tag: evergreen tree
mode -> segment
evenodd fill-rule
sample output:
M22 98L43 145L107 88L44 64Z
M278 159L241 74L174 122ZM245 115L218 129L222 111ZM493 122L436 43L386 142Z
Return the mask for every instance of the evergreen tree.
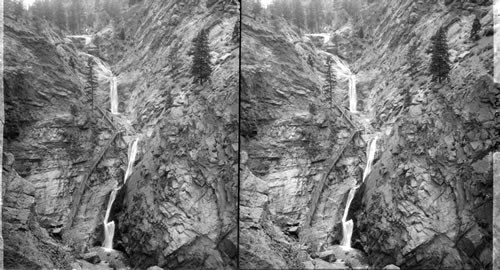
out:
M86 89L89 89L90 91L90 96L89 98L93 109L94 103L94 93L97 88L98 84L95 74L94 67L94 62L91 57L90 59L89 57L87 64L88 69L87 78L87 85Z
M295 25L302 29L304 29L304 17L305 17L303 8L300 0L294 0L293 5L293 17Z
M118 17L120 13L120 2L107 0L108 1L104 1L104 9L108 14L111 18L115 19L118 18Z
M210 76L212 71L209 51L208 40L208 34L205 29L202 29L198 35L193 41L194 48L193 52L193 61L191 71L192 76L195 78L195 82L198 81L202 85L204 81L206 81Z
M314 3L315 2L311 1L308 6L307 9L307 25L310 32L315 32L317 28L316 25L316 19Z
M333 89L335 88L336 84L336 78L331 66L332 64L332 60L331 56L328 56L327 61L327 74L326 78L327 88L329 93L327 93L330 108L331 108L333 100Z
M51 4L48 0L38 0L33 3L33 4L29 9L29 10L34 17L51 21L52 19Z
M98 35L97 34L94 38L93 42L96 47L95 55L98 57L100 57L100 51L101 37Z
M14 3L14 14L16 17L16 21L23 15L24 11L23 5L21 0L15 0Z
M337 35L335 35L333 36L334 46L335 54L338 55L339 53L339 49L338 51L339 46L338 43L338 39Z
M354 24L355 23L359 20L359 18L361 8L359 0L343 0L342 4L342 8L349 14Z
M446 31L444 27L440 27L436 34L431 38L432 42L431 55L430 72L432 75L432 81L436 81L440 83L445 79L449 79L448 75L451 69L450 66L448 47L446 37Z
M68 20L69 25L69 29L74 33L79 33L81 30L81 25L83 16L82 9L81 0L73 0L71 1L70 14Z
M334 14L333 11L329 10L328 10L325 15L324 24L327 24L325 25L330 26L332 23L334 18Z
M44 17L42 3L41 1L35 1L31 7L30 6L29 10L32 15L33 16L40 19L43 19Z
M55 22L58 27L62 29L66 29L66 14L62 0L58 0L55 2L55 12L54 16L55 18Z
M236 20L234 26L232 36L232 41L235 43L239 43L240 39L240 19Z
M119 39L121 40L125 40L126 36L124 30L124 28L122 28L119 34Z
M267 9L269 9L271 14L276 17L280 17L282 13L282 11L281 11L277 0L273 0L267 7Z
M471 36L470 38L474 40L477 40L479 37L477 33L479 32L481 28L481 24L478 18L479 17L475 17L474 21L473 22L471 32Z
M320 31L325 22L325 14L323 8L322 1L320 0L311 0L311 4L313 5L315 23L316 27L315 31Z
M312 68L314 65L313 59L312 59L311 55L308 55L307 62Z
M256 0L253 4L252 11L254 15L254 17L256 17L260 14L262 10L262 6L261 5L260 0Z
M280 5L282 12L283 18L289 22L291 22L293 17L291 8L289 4L286 0L282 0Z
M43 0L42 4L44 17L47 21L54 21L54 16L52 10L52 9L54 2L50 0Z

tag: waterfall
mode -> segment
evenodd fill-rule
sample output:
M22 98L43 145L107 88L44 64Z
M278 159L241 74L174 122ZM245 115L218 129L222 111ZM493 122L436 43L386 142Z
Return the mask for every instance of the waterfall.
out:
M103 223L104 223L104 231L105 239L104 237L103 247L107 249L112 249L113 237L114 237L115 225L114 221L108 222L109 217L112 206L119 188L115 188L111 193L108 204L105 216ZM139 138L136 138L132 144L129 147L128 156L129 154L127 171L126 172L123 184L124 186L129 176L132 174L133 166L136 157Z
M85 39L85 46L91 45L90 44L92 41L92 36L90 35L69 35L65 37L70 38L75 38L79 39L77 38Z
M376 149L376 145L377 137L374 137L370 144L368 144L367 153L367 158L366 167L363 174L363 183L365 179L371 171L371 167L373 160L375 156Z
M109 81L110 85L110 93L111 113L114 114L118 114L118 104L117 81L117 77L113 75L112 71L111 70L107 64L99 58L87 53L81 52L79 52L80 55L84 55L93 59L97 66L97 69L101 71L98 74L99 79L102 80Z
M357 112L357 103L356 84L356 79L355 75L351 75L350 77L349 75L349 98L350 112L355 113Z
M124 184L125 184L128 178L132 173L133 168L133 164L135 161L137 150L137 146L139 139L140 138L136 138L136 139L131 146L131 147L129 150L129 161L127 169L124 180Z
M353 231L353 220L346 221L349 209L352 201L354 197L355 193L359 186L356 186L350 189L346 205L342 219L342 229L343 237L340 245L347 247L351 247L351 239ZM362 181L364 182L365 179L371 171L371 167L374 157L375 157L377 136L367 145L367 160L366 167L364 171Z
M104 233L105 237L103 245L103 247L108 249L112 249L112 244L114 235L115 225L114 221L108 222L109 217L112 205L116 197L116 196L118 189L115 188L111 193L109 200L108 205L105 216L104 223Z
M342 219L342 223L343 237L341 243L341 245L347 247L351 247L351 239L353 231L353 222L352 220L346 221L350 205L354 197L355 193L357 189L357 185L349 191L349 193L346 205Z
M356 82L356 77L349 68L346 63L345 63L340 59L336 56L331 57L335 61L335 66L333 66L333 69L336 74L337 78L343 78L343 79L348 81L349 108L351 113L356 113L357 111L357 105Z
M116 76L113 76L110 82L110 94L111 112L113 114L118 114L118 103L117 84L117 80Z

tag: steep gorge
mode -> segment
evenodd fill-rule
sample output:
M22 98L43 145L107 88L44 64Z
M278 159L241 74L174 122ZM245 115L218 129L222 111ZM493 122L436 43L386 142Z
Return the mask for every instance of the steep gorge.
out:
M324 43L305 36L303 31L272 15L255 15L244 9L242 35L242 160L240 224L241 228L240 255L243 268L290 267L304 267L311 269L397 265L405 269L433 268L437 266L462 269L492 269L492 153L499 150L498 124L494 118L495 109L494 99L500 92L493 82L493 19L491 1L368 1L363 4L357 21L347 20L330 33L338 38L338 55L348 61L356 76L359 114L348 113L347 83L340 82L333 95L335 103L344 108L343 113L336 109L328 109L328 95L321 97L327 52L332 53L330 40ZM378 138L376 155L371 173L357 192L349 211L348 219L354 219L353 247L346 256L339 245L342 237L341 217L350 187L362 181L366 144L375 134ZM431 83L428 71L430 39L440 26L446 26L452 69L449 82L441 84ZM483 28L478 40L469 40L472 22L476 14ZM339 139L358 129L361 135L347 146L347 151L340 154L344 141ZM340 159L331 171L325 169L339 152ZM314 148L314 156L306 155L306 151ZM354 125L346 125L344 119L351 119ZM312 215L311 224L306 224L308 215ZM329 179L322 188L325 173ZM358 36L360 27L366 35ZM307 65L309 55L313 61Z
M120 115L110 114L109 81L101 81L94 95L94 108L90 104L89 92L85 89L88 57L80 52L81 48L65 37L66 33L43 21L32 22L27 18L5 17L5 113L3 191L3 228L6 269L70 268L97 269L120 269L126 266L141 269L156 266L172 269L189 269L195 267L218 269L233 269L236 265L236 234L238 119L238 44L231 40L233 27L238 17L239 7L235 2L227 4L223 1L140 1L142 2L121 10L120 19L92 30L100 37L101 57L109 62L117 80ZM140 138L138 155L133 174L119 191L111 212L111 218L117 223L114 244L115 252L106 254L101 247L104 237L102 224L111 190L122 185L128 158L127 147L136 136ZM193 84L190 71L192 40L204 26L209 32L209 43L214 71L211 82L200 86ZM126 40L117 39L117 33L125 28Z

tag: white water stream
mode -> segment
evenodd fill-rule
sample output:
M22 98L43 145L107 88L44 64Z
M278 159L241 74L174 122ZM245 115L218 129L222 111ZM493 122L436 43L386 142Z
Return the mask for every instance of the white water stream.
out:
M111 193L108 204L105 216L103 223L104 223L104 232L105 236L103 246L106 249L112 249L113 237L114 237L115 225L114 221L108 222L109 217L112 206L119 188L115 188ZM124 186L128 178L132 174L133 166L135 160L137 152L137 145L140 138L136 138L129 148L129 153L128 165L124 179Z
M110 92L111 114L119 114L118 109L118 104L117 81L117 77L113 75L112 71L106 63L99 58L87 53L79 52L80 55L84 55L93 59L97 65L98 75L99 80L109 81L110 85Z
M346 220L351 203L354 197L355 193L359 186L354 186L349 192L348 198L342 219L342 223L343 237L341 242L341 246L351 247L351 239L353 231L353 220ZM367 147L367 160L365 169L363 175L362 182L364 182L365 178L369 175L374 157L375 157L377 137L374 137Z
M114 76L111 78L110 85L110 94L111 112L113 114L118 114L118 103L117 84L117 80L116 76Z
M349 89L349 106L350 112L355 113L357 112L357 105L356 82L356 77L349 68L347 64L343 61L337 57L332 57L332 58L336 64L332 67L338 79L339 78L343 78L343 79L348 81Z
M90 35L69 35L66 37L70 38L83 39L85 39L85 46L88 46L92 41L92 36Z

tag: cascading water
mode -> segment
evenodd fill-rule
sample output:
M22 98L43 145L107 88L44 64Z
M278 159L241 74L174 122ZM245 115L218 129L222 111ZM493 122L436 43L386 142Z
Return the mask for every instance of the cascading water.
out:
M112 71L111 70L106 63L101 60L101 59L90 54L85 53L83 52L79 52L79 54L84 55L93 59L97 66L97 69L101 71L98 74L99 79L102 80L109 81L110 85L110 93L111 113L114 114L119 114L118 111L118 104L117 81L117 77L113 75Z
M66 37L70 38L85 39L85 46L91 45L90 44L92 40L92 36L90 35L69 35Z
M117 84L117 80L116 76L113 76L110 83L110 94L111 112L113 114L118 114L118 103Z
M111 193L108 204L104 220L104 232L105 238L103 243L103 247L107 249L112 249L112 244L114 235L115 225L114 221L108 222L109 217L112 205L116 197L116 195L118 190L116 187Z
M119 188L115 188L111 193L103 223L104 223L104 231L105 239L104 237L103 247L106 249L112 249L113 237L114 237L115 225L114 221L108 222L109 217L112 206ZM129 148L129 154L128 165L124 179L124 186L129 176L132 174L133 166L136 157L139 138L136 138Z
M351 239L353 231L353 220L346 220L351 203L354 197L355 193L359 186L354 186L349 192L348 198L342 219L342 223L343 237L341 242L341 246L351 247ZM362 183L365 179L371 171L371 167L375 154L376 150L376 146L377 136L368 144L367 151L367 158L366 167L363 174Z
M356 84L356 79L355 75L351 75L350 77L349 75L349 96L350 112L355 113L357 112L357 103Z
M376 148L377 137L375 137L368 146L367 151L367 160L366 167L363 174L363 183L365 179L371 171L371 167L373 160L375 156Z
M350 205L353 199L358 186L356 186L349 191L349 193L345 210L342 219L342 223L343 237L341 243L341 245L347 247L351 247L351 239L353 231L353 221L351 220L346 221Z
M349 92L349 106L350 112L355 113L357 112L357 106L356 81L356 77L349 68L346 63L345 64L342 60L335 56L331 58L335 61L335 66L333 66L333 70L334 70L337 76L337 78L343 78L348 81L349 89L348 94Z

